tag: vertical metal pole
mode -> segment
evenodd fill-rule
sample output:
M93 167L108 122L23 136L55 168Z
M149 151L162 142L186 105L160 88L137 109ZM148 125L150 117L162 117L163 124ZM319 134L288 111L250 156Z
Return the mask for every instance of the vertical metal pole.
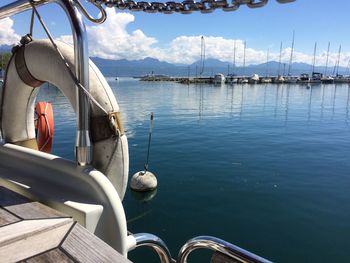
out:
M3 70L4 72L3 65L3 53L1 53L0 55L1 61L0 59L1 63L0 61L1 73L0 77L2 80L3 76Z
M76 4L73 0L56 0L57 3L63 8L67 15L71 25L74 43L75 69L76 77L85 88L89 91L89 66L88 47L86 29L80 12ZM77 87L75 87L77 94L76 108L77 114L77 125L76 148L76 160L79 165L83 166L91 163L92 157L92 147L89 132L89 100L82 90Z

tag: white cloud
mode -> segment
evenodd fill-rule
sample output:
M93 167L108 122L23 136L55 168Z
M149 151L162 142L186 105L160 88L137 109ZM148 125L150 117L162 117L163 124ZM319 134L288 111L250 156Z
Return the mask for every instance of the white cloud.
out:
M178 36L162 48L155 46L158 42L156 38L145 35L142 30L138 29L132 32L128 32L127 26L135 21L135 17L129 13L118 13L113 9L106 9L108 19L104 24L95 26L88 26L87 30L89 41L89 50L90 56L96 56L108 59L127 59L131 60L138 59L142 59L146 57L151 57L172 63L179 63L190 64L200 59L201 41L201 35L193 36ZM244 41L240 39L226 39L222 37L214 36L205 36L206 58L213 58L232 63L234 50L234 44L236 41L236 65L243 65ZM249 48L249 42L246 51L246 65L266 62L266 50L260 50ZM293 62L313 64L313 55L295 51L293 58ZM326 62L326 51L320 51L316 57L316 65L324 65ZM287 47L282 50L282 63L289 63L290 58L291 48ZM340 60L340 66L347 66L350 58L350 53L345 54L343 53ZM330 53L328 65L333 67L336 62L338 55L337 53ZM270 52L269 56L269 60L279 61L280 52ZM72 36L61 36L59 39L72 44Z
M13 20L9 18L5 18L0 20L0 45L11 45L15 44L20 40L20 36L16 34L13 28Z
M148 37L140 30L136 30L130 33L127 32L126 28L128 24L134 22L134 16L128 13L118 13L113 9L106 9L108 19L106 21L103 25L91 26L87 28L89 38L90 54L92 56L97 56L105 58L116 59L126 58L129 59L138 59L153 55L155 49L150 47L158 41L154 38Z

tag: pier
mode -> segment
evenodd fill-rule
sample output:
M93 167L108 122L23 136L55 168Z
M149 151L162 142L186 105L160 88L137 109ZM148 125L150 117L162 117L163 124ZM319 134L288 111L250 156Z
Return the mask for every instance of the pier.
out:
M279 76L275 76L261 77L257 79L255 77L239 76L226 76L222 82L228 84L270 84L268 83L277 84L297 84L301 85L328 84L339 84L350 83L350 76L346 76L338 75L333 77L331 76L324 76L318 73L317 78L312 78L313 75L303 74L300 76L287 76L283 77ZM159 82L177 82L183 84L221 84L217 82L215 77L184 77L161 75L147 75L139 78L140 81Z

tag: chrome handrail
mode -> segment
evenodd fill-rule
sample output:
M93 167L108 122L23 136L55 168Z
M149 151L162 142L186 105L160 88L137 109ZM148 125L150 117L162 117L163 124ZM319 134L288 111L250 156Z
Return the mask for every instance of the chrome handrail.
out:
M151 247L158 255L161 263L170 263L174 262L174 261L171 256L170 252L163 240L156 236L152 234L146 233L140 233L136 234L132 234L136 241L136 245L135 248L143 246Z
M0 8L0 19L5 19L3 18L9 17L16 14L29 10L32 8L31 4L29 0L18 0L1 7ZM38 6L49 3L49 2L53 2L53 0L42 0L38 1L31 1L37 6Z
M219 252L231 258L241 262L271 263L270 261L265 259L250 252L232 244L218 238L210 236L201 236L190 239L182 248L179 253L177 263L187 263L187 258L192 251L203 248L208 249Z
M89 67L88 46L85 25L78 5L75 0L17 0L7 5L0 7L0 19L1 19L23 12L32 8L32 5L39 6L50 3L55 3L59 4L66 14L70 22L74 42L75 74L79 82L84 86L87 91L89 91ZM76 161L78 164L83 166L92 162L92 147L89 135L89 100L82 90L76 87L77 97L77 101L76 105L77 111L77 125L76 148Z
M80 83L84 86L87 91L89 91L89 66L88 45L86 29L82 16L79 10L79 7L74 0L55 0L55 2L59 4L66 13L71 25L74 43L75 69L75 74ZM76 148L75 154L77 163L80 165L86 165L91 163L92 159L92 147L89 132L89 125L90 121L89 114L89 99L82 90L76 87L77 101L77 125Z

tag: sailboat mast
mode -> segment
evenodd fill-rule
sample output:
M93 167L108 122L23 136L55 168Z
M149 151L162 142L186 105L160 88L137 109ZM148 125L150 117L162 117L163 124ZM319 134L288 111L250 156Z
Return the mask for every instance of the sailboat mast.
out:
M244 41L244 49L243 64L243 76L245 76L245 66L246 60L245 62L246 58L246 41Z
M346 74L349 75L350 63L350 59L349 59L346 70Z
M234 71L236 62L236 39L234 42L234 48L233 63L233 73L234 75Z
M313 59L312 72L310 73L314 73L315 72L315 68L316 56L317 42L315 42L314 51Z
M295 32L293 29L293 32L292 45L290 58L288 70L288 76L290 76L292 67L293 58L294 48L295 36Z
M1 52L0 56L1 60L0 59L1 62L0 63L1 69L1 73L0 78L3 78L3 71L4 73L3 64L3 55Z
M327 55L326 62L325 71L324 75L325 74L326 77L327 75L328 65L329 59L330 45L330 41L328 44Z
M269 70L268 66L269 52L269 48L267 51L266 64L266 78L268 75L268 68Z
M341 53L341 44L339 48L337 60L333 71L333 75L336 73L337 76L339 72L340 55Z
M278 69L278 76L280 76L281 63L282 53L282 47L283 43L281 41L280 48L279 62Z
M205 59L205 43L204 36L202 36L201 39L201 64L200 75L201 77L204 71Z

